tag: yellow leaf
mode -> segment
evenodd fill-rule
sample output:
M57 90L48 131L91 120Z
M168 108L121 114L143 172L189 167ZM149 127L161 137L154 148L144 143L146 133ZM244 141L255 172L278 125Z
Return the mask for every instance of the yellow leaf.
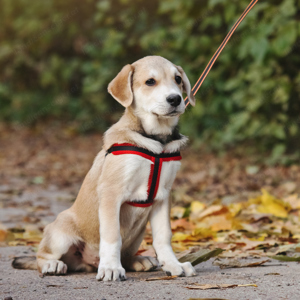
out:
M28 244L24 241L9 241L8 244L10 246L25 246Z
M271 214L277 217L286 218L288 215L288 211L287 211L285 203L281 200L277 199L273 196L269 194L266 190L262 189L261 201L261 205L258 206L257 210L262 213L266 213Z
M240 212L242 208L242 204L240 203L232 203L228 205L229 209L229 210L232 215L232 217L234 217Z
M207 206L205 204L199 201L194 201L191 203L190 210L191 208L191 213L197 214L201 211L205 209L204 208Z
M194 230L192 235L196 238L199 239L214 238L216 234L212 230L205 228L198 228Z
M183 241L189 239L187 238L191 236L189 234L185 234L180 232L176 232L172 237L172 242L178 242Z
M239 284L238 287L243 287L252 286L257 287L257 285L255 284Z
M264 241L267 236L269 235L265 233L261 233L263 234L260 234L260 236L255 238L248 238L252 241Z
M183 242L175 242L177 243L172 243L172 248L175 253L178 252L186 251L189 247L186 242L182 243Z

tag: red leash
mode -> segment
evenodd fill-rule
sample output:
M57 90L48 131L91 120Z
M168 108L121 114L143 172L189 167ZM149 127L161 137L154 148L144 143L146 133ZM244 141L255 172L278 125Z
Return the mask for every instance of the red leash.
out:
M252 0L251 2L240 17L236 22L227 35L211 59L206 67L198 80L192 90L194 96L196 94L205 79L215 62L218 57L222 51L234 32L245 17L258 1L259 0ZM184 101L186 101L185 102L186 107L189 103L188 97L186 97Z

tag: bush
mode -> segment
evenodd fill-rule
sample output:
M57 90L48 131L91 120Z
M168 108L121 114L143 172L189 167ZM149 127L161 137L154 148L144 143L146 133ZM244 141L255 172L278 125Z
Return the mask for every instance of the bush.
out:
M230 1L214 0L196 1L164 0L143 1L137 0L134 5L129 0L93 0L81 1L67 0L63 2L54 0L29 2L25 0L2 0L2 8L0 12L0 23L2 31L0 38L0 60L1 74L0 95L1 107L0 116L5 122L17 121L27 126L41 120L56 118L74 123L79 131L98 129L104 130L118 119L123 108L112 99L106 89L109 82L123 66L147 55L160 55L183 67L192 83L196 82L200 74L230 28L248 4L248 0ZM285 154L297 156L300 137L299 128L300 52L300 10L296 6L296 0L278 0L270 2L260 1L247 16L222 53L197 95L197 105L182 117L182 131L198 142L208 144L216 150L246 142L260 151L271 150L273 159L286 158Z

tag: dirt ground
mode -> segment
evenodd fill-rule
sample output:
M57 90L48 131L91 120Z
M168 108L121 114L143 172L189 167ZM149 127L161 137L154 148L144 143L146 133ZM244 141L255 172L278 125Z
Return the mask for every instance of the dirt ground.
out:
M279 299L294 300L300 299L300 268L297 262L281 263L274 261L267 263L264 267L231 269L220 270L220 268L212 265L212 259L197 266L197 276L188 278L179 278L163 281L144 281L151 277L164 276L163 272L135 273L127 273L127 282L111 282L107 283L95 281L95 273L86 274L82 273L58 276L39 277L38 272L33 270L16 270L11 267L11 262L14 255L32 255L31 247L1 247L0 252L0 299L10 299L17 300L30 299L34 300L51 299L97 299L101 300L128 299L164 299L168 300L209 299L254 300L275 300ZM251 286L203 290L192 290L185 287L193 287L193 283L206 284L254 284L258 287Z

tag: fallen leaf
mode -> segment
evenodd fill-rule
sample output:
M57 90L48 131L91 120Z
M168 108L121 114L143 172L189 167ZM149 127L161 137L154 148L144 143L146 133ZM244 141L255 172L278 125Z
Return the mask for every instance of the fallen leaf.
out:
M259 199L261 203L262 204L257 207L257 211L263 213L268 213L281 218L286 218L288 215L288 210L287 205L289 206L288 204L281 200L276 198L268 193L265 189L262 189L262 195L258 197L258 201Z
M203 211L206 206L205 204L199 201L192 201L190 207L192 215L193 214L198 214L202 211Z
M228 206L230 212L232 216L233 217L237 216L240 212L242 209L242 203L230 203Z
M191 235L182 233L183 232L176 232L172 237L172 242L177 242L184 241L191 237Z
M224 215L210 216L205 219L205 223L206 222L209 224L212 231L231 230L232 228L232 222L231 215L229 214L222 214Z
M273 256L269 256L270 258L281 261L295 261L300 262L300 256L296 257L292 257L281 255L277 255Z
M198 216L197 214L197 219L199 220L204 218L208 216L221 214L224 213L228 212L228 208L226 206L218 205L213 205L202 211Z
M237 287L237 285L235 284L196 284L193 286L186 286L186 288L191 289L199 289L204 290L211 289L215 289L230 288Z
M238 287L246 287L250 286L257 287L257 285L255 284L239 284Z
M300 209L300 199L297 194L293 194L283 199L284 201L285 202L289 204L293 210L295 210Z
M174 230L172 231L181 229L186 230L192 230L196 227L191 222L186 219L188 218L182 218L184 219L172 220L171 221L171 229Z
M174 219L175 218L180 219L182 218L184 214L186 209L184 207L176 206L172 208L171 211L170 216L172 216L170 217Z
M216 256L223 252L223 250L219 248L212 250L202 249L194 253L190 253L180 258L179 260L181 263L186 262L192 262L190 263L194 266L202 262L206 261L211 258Z
M245 287L252 286L257 287L257 285L255 284L220 284L199 284L195 283L194 286L186 286L186 288L191 289L199 289L203 290L212 289L222 289L226 288L241 287Z
M203 239L214 238L216 235L216 233L210 229L208 228L197 228L193 231L192 236L195 238L193 239L199 240Z
M229 268L237 268L250 267L254 267L259 266L265 263L270 261L269 259L261 261L253 262L241 262L240 260L233 258L229 258L221 259L217 258L213 263L213 265L218 266L222 269Z
M151 277L144 280L146 281L150 281L165 280L171 280L176 278L179 276L174 275L173 276L169 276L157 277Z
M0 229L0 241L5 241L6 240L7 232L6 230L2 229Z

